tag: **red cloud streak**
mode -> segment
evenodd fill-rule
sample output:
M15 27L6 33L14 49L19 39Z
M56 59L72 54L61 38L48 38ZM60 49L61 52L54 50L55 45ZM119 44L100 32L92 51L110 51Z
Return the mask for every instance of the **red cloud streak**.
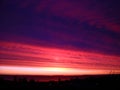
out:
M73 72L76 72L73 74L105 74L110 72L111 70L115 72L116 73L120 73L120 57L116 56L113 55L113 56L103 54L87 52L83 51L67 50L62 49L58 48L53 48L40 46L36 46L19 43L13 42L0 42L0 74L33 74L32 73L36 75L37 74L42 75L44 74L49 75L54 74L56 75L61 74L68 75L72 75ZM18 73L15 71L20 70L20 72Z

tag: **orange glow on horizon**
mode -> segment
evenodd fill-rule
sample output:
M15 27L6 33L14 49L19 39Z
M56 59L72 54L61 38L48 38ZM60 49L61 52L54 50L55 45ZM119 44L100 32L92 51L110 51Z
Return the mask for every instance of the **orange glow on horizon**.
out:
M62 68L58 67L60 68L56 67L27 67L13 66L0 66L1 69L0 74L15 75L92 75L103 74L107 74L111 72L108 70L101 70L87 69L82 69L68 68ZM117 71L114 71L115 74L120 73L120 70L116 70Z
M111 70L112 71L115 73L119 73L120 75L120 61L119 63L120 57L112 55L107 55L98 53L94 53L82 51L68 50L57 48L44 47L40 46L36 46L24 44L12 42L0 42L1 43L0 46L1 47L0 52L1 57L0 60L0 74L11 74L26 75L24 74L31 75L74 75L99 74L109 74Z

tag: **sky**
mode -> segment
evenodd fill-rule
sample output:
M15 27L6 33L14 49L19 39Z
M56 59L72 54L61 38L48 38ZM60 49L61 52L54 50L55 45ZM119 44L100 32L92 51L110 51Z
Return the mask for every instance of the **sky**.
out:
M105 74L116 73L120 74L120 39L119 41L120 35L120 10L119 12L120 4L120 0L1 0L0 3L0 62L0 75L6 74L11 75L70 75L75 75L98 74Z

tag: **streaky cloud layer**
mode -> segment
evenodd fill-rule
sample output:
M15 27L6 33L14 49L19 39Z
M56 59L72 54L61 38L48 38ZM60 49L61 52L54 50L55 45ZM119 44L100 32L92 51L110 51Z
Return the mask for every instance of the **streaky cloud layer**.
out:
M65 47L72 46L77 48L77 49L81 48L80 49L88 51L95 51L108 54L120 55L120 45L119 41L120 35L120 12L118 9L120 8L119 4L119 0L114 0L116 1L110 0L103 0L105 1L97 0L61 0L57 1L53 0L13 0L7 0L2 2L4 3L0 6L3 7L0 9L2 14L0 16L1 20L0 29L1 36L0 34L0 39L7 39L13 41L17 37L13 38L10 36L14 35L22 37L24 37L23 36L32 38L41 42L47 42L43 45L50 44L55 44L55 48L57 46L67 46Z
M22 67L28 67L32 68L33 66L33 72L36 73L40 74L39 72L35 72L34 69L34 67L36 71L38 68L36 67L43 68L51 68L49 67L56 68L64 68L68 69L70 68L71 70L74 69L76 74L80 74L80 70L85 70L85 73L83 71L81 74L86 74L92 74L92 69L94 75L94 70L97 70L104 74L106 70L108 74L111 71L115 71L119 72L120 70L120 61L119 63L120 57L116 56L114 56L103 54L87 52L83 51L67 50L63 49L46 47L40 46L36 46L19 43L13 42L0 42L0 67L1 71L0 74L4 73L8 73L6 71L8 67L11 67L11 69L10 71L12 74L12 70L13 70L14 74L15 69L13 69L12 68L13 67L17 67L22 70ZM71 71L68 70L68 74L72 74ZM51 70L51 74L54 74L54 70L53 73ZM27 72L29 73L27 74L32 73L32 71L31 72ZM24 72L20 73L23 74L24 74ZM91 73L89 71L90 69L91 71ZM45 74L44 71L43 74ZM103 73L102 71L103 69ZM88 73L87 72L88 70Z
M75 71L75 74L85 74L110 73L108 72L120 73L120 14L120 0L3 0L0 3L0 62L0 74L10 74L14 73L19 74L32 74L32 69L34 74L48 74L46 69L51 70L49 74L54 74L54 70L58 70L57 74L61 72L62 74L66 72L72 74L71 71ZM16 72L17 69L21 71L20 73ZM45 72L38 72L41 71L45 70ZM22 69L26 71L22 72ZM7 72L11 70L13 72ZM53 71L51 71L52 67ZM65 68L68 70L67 72Z

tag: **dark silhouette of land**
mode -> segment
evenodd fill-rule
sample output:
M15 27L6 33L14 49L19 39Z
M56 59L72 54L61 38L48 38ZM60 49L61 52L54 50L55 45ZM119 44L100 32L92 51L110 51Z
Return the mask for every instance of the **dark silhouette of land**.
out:
M68 79L64 80L61 80L60 75L57 81L52 81L54 80L50 81L52 80L45 82L40 81L36 81L33 79L29 80L25 77L13 76L12 80L6 79L1 75L0 78L0 90L16 90L18 89L23 90L23 89L27 90L31 89L29 90L76 90L91 89L89 90L94 89L105 89L120 90L120 75L119 74L115 74L111 75L101 75L85 76L83 79L83 76L78 76L70 77L69 81ZM53 77L55 76L50 76Z

